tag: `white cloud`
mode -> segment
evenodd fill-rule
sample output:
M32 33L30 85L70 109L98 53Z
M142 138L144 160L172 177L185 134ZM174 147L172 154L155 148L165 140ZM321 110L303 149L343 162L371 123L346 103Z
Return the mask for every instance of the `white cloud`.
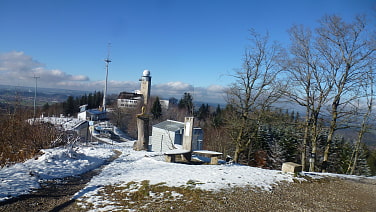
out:
M194 101L198 101L212 103L223 103L225 99L223 99L225 87L218 85L211 85L207 87L195 87L187 83L178 81L176 82L169 82L161 84L153 85L152 88L152 95L159 96L163 98L167 98L174 97L178 99L182 97L185 92L190 93L194 97Z
M218 93L223 93L226 88L224 86L218 85L210 85L207 89L207 91Z
M186 92L193 93L194 88L193 87L192 85L182 82L179 81L175 82L169 82L161 84L153 85L151 91L152 95L160 96L164 98L168 98L173 97L177 98L181 96Z
M91 81L88 76L82 75L72 75L58 69L48 69L45 64L35 60L30 56L22 52L13 51L13 52L4 53L0 54L0 84L6 85L29 86L33 87L35 83L33 76L38 76L38 86L48 88L57 88L74 90L93 91L104 91L104 80L98 81ZM194 87L193 85L179 81L175 81L159 84L154 84L152 83L151 94L163 98L168 98L173 97L180 99L185 92L191 93L195 101L222 103L223 101L223 93L224 87L219 85L211 85L207 87ZM140 81L122 81L110 80L108 83L108 93L118 93L122 91L126 91L130 92L140 89Z
M187 83L182 82L178 81L176 82L169 82L161 84L160 84L153 86L157 89L165 89L182 90L193 90L193 86Z
M50 70L46 68L44 64L37 61L23 52L12 51L7 53L0 54L0 84L12 84L16 83L22 85L29 86L33 83L32 76L38 76L38 83L43 86L56 88L60 84L68 83L72 81L89 81L89 77L82 75L72 75L57 69Z

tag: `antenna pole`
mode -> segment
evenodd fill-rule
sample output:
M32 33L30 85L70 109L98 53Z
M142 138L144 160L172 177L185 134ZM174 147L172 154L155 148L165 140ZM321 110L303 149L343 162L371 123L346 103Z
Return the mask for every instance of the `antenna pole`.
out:
M37 90L37 79L41 77L38 77L34 75L33 77L35 80L35 88L34 103L34 120L36 116L36 104Z
M107 89L108 73L108 67L110 62L113 62L109 59L110 53L110 51L111 43L108 43L108 54L106 59L104 60L106 64L106 73L105 86L104 90L103 103L103 111L106 112L106 101Z

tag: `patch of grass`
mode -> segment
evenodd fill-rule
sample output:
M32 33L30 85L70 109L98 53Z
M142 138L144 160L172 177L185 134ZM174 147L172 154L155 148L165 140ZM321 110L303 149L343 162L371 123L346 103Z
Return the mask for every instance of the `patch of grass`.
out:
M190 181L186 182L188 186L178 187L170 187L165 185L165 183L153 184L146 180L139 182L131 182L119 185L108 185L99 190L96 199L101 201L96 201L95 205L85 202L85 199L80 200L78 204L81 207L87 209L92 209L104 207L111 205L117 208L121 208L123 210L128 210L147 211L151 208L157 211L161 210L166 211L179 208L189 208L191 211L196 202L200 202L204 196L212 195L212 192L200 190L201 189L193 189L192 185L198 184L198 182Z
M192 189L196 187L196 185L203 184L205 184L198 181L192 180L188 180L186 184L187 185L182 187L186 187Z

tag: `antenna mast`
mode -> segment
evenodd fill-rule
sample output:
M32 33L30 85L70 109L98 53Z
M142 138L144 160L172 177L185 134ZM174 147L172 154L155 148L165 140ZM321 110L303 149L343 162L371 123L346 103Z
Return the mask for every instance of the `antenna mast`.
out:
M39 77L35 76L35 73L33 77L35 80L35 88L34 103L34 120L36 116L36 104L37 90L37 79L41 77Z
M108 54L106 59L104 60L106 64L106 73L105 86L104 90L103 103L103 111L106 112L106 101L107 89L108 73L108 67L110 62L112 62L109 57L110 57L110 51L111 43L108 43Z

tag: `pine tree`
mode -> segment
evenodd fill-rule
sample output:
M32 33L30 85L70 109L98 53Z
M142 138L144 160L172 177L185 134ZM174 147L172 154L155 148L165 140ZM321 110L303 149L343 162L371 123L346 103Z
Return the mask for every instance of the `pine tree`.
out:
M212 118L211 123L212 121L212 126L215 128L219 128L219 127L224 125L224 122L221 107L220 109L220 105L218 105L216 111L212 114Z
M206 104L202 104L197 112L197 117L199 121L205 121L206 119L207 118L208 118L210 112L209 110L209 106L208 104L204 105Z
M153 119L159 119L162 115L162 108L160 102L159 97L156 97L156 98L151 109L151 113L153 114Z
M190 93L184 93L184 94L183 98L181 98L178 104L178 107L181 109L186 109L187 113L193 115L192 113L193 107L193 99Z
M89 93L87 101L88 107L88 109L90 109L94 108L94 99L92 93Z
M75 111L75 105L73 96L69 96L66 101L66 104L64 104L64 113L67 115L73 115Z

